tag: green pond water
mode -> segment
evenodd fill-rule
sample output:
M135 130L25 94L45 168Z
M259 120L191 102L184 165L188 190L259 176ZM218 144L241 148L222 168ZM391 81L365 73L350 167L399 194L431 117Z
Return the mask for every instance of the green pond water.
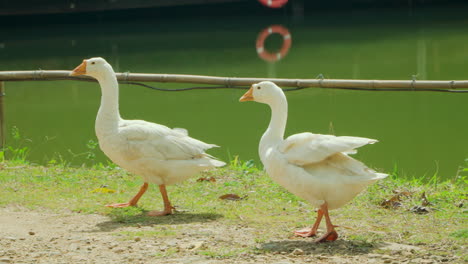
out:
M117 72L168 73L244 77L314 78L321 73L327 78L358 79L411 79L414 74L418 79L439 80L453 80L468 79L468 25L467 8L460 7L405 9L312 10L300 18L290 12L207 16L178 16L177 9L169 9L174 13L157 18L131 18L107 19L97 16L78 16L79 21L56 23L24 23L14 28L2 27L3 39L0 44L0 70L71 70L85 58L100 56L108 60ZM430 176L437 172L440 177L453 178L468 155L468 94L416 92L373 92L315 89L287 92L289 103L289 117L286 135L305 131L374 138L380 140L378 144L362 147L356 157L377 170L391 172L396 165L404 175L419 177ZM87 162L88 140L95 140L94 123L100 100L100 90L97 83L68 81L6 82L5 117L7 132L16 126L24 139L17 143L9 133L6 139L8 145L27 146L30 150L29 160L43 164L60 156L75 165ZM123 118L148 120L169 126L186 128L193 137L222 146L210 152L224 161L238 154L242 160L253 159L258 162L257 148L260 137L268 125L270 113L266 105L251 102L239 104L238 100L244 91L234 90L162 92L131 85L121 85L120 109ZM284 58L274 63L265 62L257 54L255 44L259 33L269 25L281 24L291 32L292 45ZM280 49L283 39L278 35L271 35L264 44L267 50ZM152 84L156 86L170 88L195 86L190 84ZM104 155L96 148L96 161L105 161Z

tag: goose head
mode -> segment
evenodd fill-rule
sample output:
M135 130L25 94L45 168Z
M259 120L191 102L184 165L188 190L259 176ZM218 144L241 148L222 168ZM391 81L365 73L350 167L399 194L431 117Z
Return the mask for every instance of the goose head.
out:
M106 60L100 57L96 57L94 58L86 59L69 74L72 76L87 75L96 78L96 79L102 76L102 74L109 71L110 69L111 73L113 70L110 64L108 64Z
M269 81L263 81L252 85L250 89L238 100L241 102L250 101L254 101L271 105L278 101L278 99L282 99L285 98L284 94L281 88L274 83Z

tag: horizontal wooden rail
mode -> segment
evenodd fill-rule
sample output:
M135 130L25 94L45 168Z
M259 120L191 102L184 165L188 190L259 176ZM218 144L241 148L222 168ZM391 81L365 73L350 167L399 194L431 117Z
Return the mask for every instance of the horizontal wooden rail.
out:
M242 86L249 86L254 83L267 80L272 81L282 87L307 88L311 87L326 88L353 89L363 88L367 90L389 90L393 89L416 90L452 90L468 88L468 80L449 80L445 81L441 80L429 81L431 80L384 80L332 79L296 79L274 78L252 78L224 77L193 75L171 74L155 74L133 73L124 72L126 73L116 73L117 79L122 82L149 82L172 83L182 83L201 84L222 85L227 87ZM37 70L35 71L0 71L0 81L15 81L64 80L96 81L92 78L87 76L70 76L70 71L46 70Z

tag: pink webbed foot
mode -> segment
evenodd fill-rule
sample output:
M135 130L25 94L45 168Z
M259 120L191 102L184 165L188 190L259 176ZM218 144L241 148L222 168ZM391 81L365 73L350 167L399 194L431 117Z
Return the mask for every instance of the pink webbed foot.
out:
M297 236L304 237L309 237L316 236L317 230L315 230L311 228L305 228L303 229L297 230L293 233Z
M106 205L106 207L115 208L122 208L132 206L137 206L137 204L142 195L145 193L148 188L148 183L144 182L139 191L129 202L125 203L117 203Z
M106 207L115 208L121 208L133 206L136 206L128 202L126 203L118 203L105 205Z
M329 242L337 240L338 236L337 232L335 230L331 230L333 231L328 232L319 238L314 241L314 242L318 243L325 242Z

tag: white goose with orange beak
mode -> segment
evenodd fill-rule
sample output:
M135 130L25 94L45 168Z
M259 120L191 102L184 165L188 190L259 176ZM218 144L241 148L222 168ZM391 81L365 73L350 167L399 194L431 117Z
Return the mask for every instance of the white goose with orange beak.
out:
M98 80L102 91L101 104L96 119L95 128L100 148L112 161L125 170L143 177L144 183L137 194L128 203L119 203L107 205L109 207L119 207L136 206L138 201L148 188L148 183L158 184L164 203L164 211L151 211L148 215L159 216L172 214L174 209L169 200L166 189L166 185L178 183L204 170L226 165L222 162L205 153L206 150L217 146L212 144L208 144L190 137L185 129L176 128L172 129L165 126L140 120L125 120L121 118L118 105L119 89L117 79L111 65L101 58L93 58L85 60L71 72L71 76L86 75L91 76Z
M268 80L254 85L240 98L240 102L253 101L268 104L272 113L270 123L259 144L259 154L262 162L268 174L277 182L294 194L308 201L318 208L318 215L313 227L295 231L296 235L304 237L316 236L319 225L323 216L325 216L327 230L325 234L318 238L316 242L334 241L339 237L330 219L328 210L339 208L351 200L368 185L380 179L387 178L387 174L378 173L370 169L360 162L348 156L348 154L355 153L355 149L368 144L376 144L377 140L367 138L313 134L309 132L292 135L284 140L284 135L288 114L288 107L286 98L281 88Z

